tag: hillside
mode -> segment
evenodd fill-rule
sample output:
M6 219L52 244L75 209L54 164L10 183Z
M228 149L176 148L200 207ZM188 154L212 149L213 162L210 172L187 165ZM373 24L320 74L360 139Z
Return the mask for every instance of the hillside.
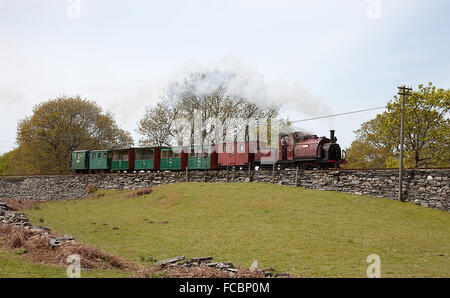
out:
M182 183L155 187L151 194L137 197L129 197L130 191L100 191L86 199L46 203L33 210L26 211L33 223L47 226L60 234L71 234L80 241L134 261L144 263L149 260L158 260L181 255L189 257L214 256L215 260L229 261L238 266L249 267L254 260L258 260L260 268L273 267L278 271L301 277L365 277L368 264L365 259L371 254L377 254L381 257L382 277L450 277L450 217L449 213L391 200L333 192L328 192L260 183Z

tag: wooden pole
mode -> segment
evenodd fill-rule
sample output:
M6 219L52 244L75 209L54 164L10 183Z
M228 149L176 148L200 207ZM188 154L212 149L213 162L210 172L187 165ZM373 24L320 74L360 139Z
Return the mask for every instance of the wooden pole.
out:
M412 88L407 87L403 85L398 87L399 91L399 93L398 93L401 97L401 115L400 136L400 155L399 176L399 191L398 198L399 196L399 201L403 201L404 200L403 195L403 158L404 136L404 123L405 98L412 90Z
M275 183L275 163L273 164L272 177L272 183Z
M227 165L226 172L226 182L229 182L229 165Z
M185 176L186 182L189 182L188 173L188 167L186 167L186 171Z
M205 170L204 177L204 182L207 182L207 161L206 157L204 158L203 155L203 151L202 154L202 159L204 159L204 169Z

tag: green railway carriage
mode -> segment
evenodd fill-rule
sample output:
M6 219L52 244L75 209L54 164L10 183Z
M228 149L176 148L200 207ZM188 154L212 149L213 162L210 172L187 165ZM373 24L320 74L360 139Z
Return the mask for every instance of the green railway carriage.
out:
M103 171L105 172L110 170L111 166L111 151L107 150L91 150L89 154L89 169L94 172L99 171Z
M111 167L111 171L114 172L125 171L130 172L128 171L133 171L135 166L135 149L133 148L125 148L121 149L113 149L111 152L112 156Z
M160 165L161 151L159 147L147 147L143 148L136 148L135 151L135 171L152 170L158 170L160 169Z
M191 146L188 159L188 169L204 169L204 170L213 168L217 168L217 163L218 159L217 152L215 151L213 146L204 146L198 145L200 146Z
M78 173L79 172L88 172L89 170L89 150L81 150L72 152L71 169L72 170Z
M160 168L162 170L183 170L186 168L187 164L187 158L188 154L183 151L183 147L161 147L161 151Z

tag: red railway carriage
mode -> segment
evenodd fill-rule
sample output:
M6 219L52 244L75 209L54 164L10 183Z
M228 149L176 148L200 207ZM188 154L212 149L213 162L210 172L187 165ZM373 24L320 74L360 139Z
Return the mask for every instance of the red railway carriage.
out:
M277 162L278 158L278 150L277 148L267 147L267 143L259 141L258 142L254 141L256 142L250 142L250 152L254 152L255 157L254 158L254 163L258 165L270 164L271 165Z
M251 153L250 146L250 142L232 142L228 143L220 143L218 146L218 166L228 166L230 165L235 166L243 166L248 164L254 162L255 158L255 154Z

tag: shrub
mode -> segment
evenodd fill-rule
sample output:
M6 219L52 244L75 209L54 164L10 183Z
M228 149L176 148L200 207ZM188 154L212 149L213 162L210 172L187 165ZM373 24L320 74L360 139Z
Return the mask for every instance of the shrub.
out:
M144 188L146 189L141 189L137 190L132 193L128 195L127 194L127 198L129 198L141 196L146 195L152 193L152 188Z
M22 255L27 253L28 251L28 249L26 248L21 248L15 253L18 255Z
M155 273L152 276L152 278L166 278L167 276L166 272L164 271L159 271Z
M91 184L87 186L87 191L89 194L93 194L94 193L98 190L96 186L97 185L93 185Z

